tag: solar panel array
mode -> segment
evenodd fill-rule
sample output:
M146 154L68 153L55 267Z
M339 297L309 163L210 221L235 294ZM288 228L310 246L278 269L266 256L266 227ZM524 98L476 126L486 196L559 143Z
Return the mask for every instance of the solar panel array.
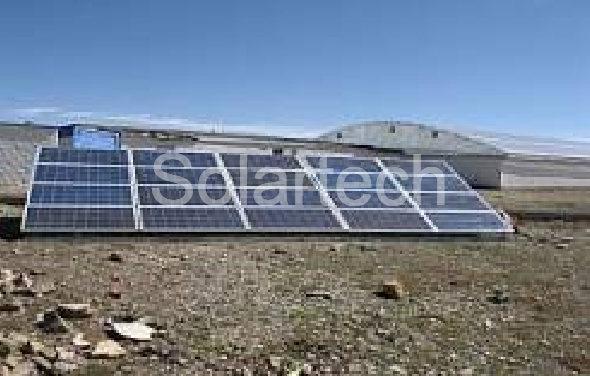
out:
M213 232L226 231L281 232L406 232L410 233L463 232L512 232L510 225L455 173L446 162L429 160L415 161L405 158L366 158L337 155L319 156L164 151L160 150L98 150L39 148L35 157L34 172L23 220L23 230L34 232L158 231Z

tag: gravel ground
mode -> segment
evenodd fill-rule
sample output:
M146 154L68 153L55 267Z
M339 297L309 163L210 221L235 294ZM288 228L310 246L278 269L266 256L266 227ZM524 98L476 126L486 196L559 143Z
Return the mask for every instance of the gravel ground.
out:
M0 332L33 335L50 345L70 342L72 335L45 335L33 326L36 314L59 303L90 303L98 312L91 318L75 321L73 326L92 342L106 338L100 327L101 319L120 313L154 317L168 332L148 345L123 343L129 354L121 360L91 361L79 371L78 375L108 375L116 372L132 375L397 375L557 375L590 374L590 226L580 223L526 223L520 234L504 241L391 239L366 241L352 239L288 238L165 238L40 238L0 243L0 268L31 273L36 286L56 285L57 291L34 298L22 298L25 313L0 312ZM400 299L386 299L378 293L383 281L395 280L402 284L406 294ZM107 296L113 275L121 278L122 298L113 300ZM108 261L112 252L121 256L122 262Z

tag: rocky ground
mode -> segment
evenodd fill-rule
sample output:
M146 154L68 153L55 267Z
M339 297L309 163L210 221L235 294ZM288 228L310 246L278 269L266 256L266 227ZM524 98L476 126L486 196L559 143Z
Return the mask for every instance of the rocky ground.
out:
M521 233L506 241L474 240L359 239L235 238L36 238L0 242L1 291L0 306L0 357L5 375L48 374L97 375L125 374L132 375L533 375L590 374L590 233L588 224L554 223L525 223Z

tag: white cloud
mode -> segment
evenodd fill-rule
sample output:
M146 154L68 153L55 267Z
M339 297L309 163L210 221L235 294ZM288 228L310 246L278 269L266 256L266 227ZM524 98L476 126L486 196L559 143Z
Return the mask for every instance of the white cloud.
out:
M17 115L26 116L34 116L46 114L55 114L61 112L61 109L53 107L33 107L31 108L22 108L13 110L13 112L17 114Z

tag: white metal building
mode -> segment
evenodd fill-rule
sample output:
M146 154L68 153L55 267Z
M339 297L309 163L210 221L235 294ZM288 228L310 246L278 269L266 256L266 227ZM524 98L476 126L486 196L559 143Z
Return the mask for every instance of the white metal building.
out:
M405 122L389 121L380 121L347 126L324 135L319 139L346 144L353 144L405 153L442 157L452 163L457 171L471 184L476 187L513 189L520 188L552 188L556 187L575 188L590 188L590 143L531 137L519 137L507 134L489 133L469 133Z

